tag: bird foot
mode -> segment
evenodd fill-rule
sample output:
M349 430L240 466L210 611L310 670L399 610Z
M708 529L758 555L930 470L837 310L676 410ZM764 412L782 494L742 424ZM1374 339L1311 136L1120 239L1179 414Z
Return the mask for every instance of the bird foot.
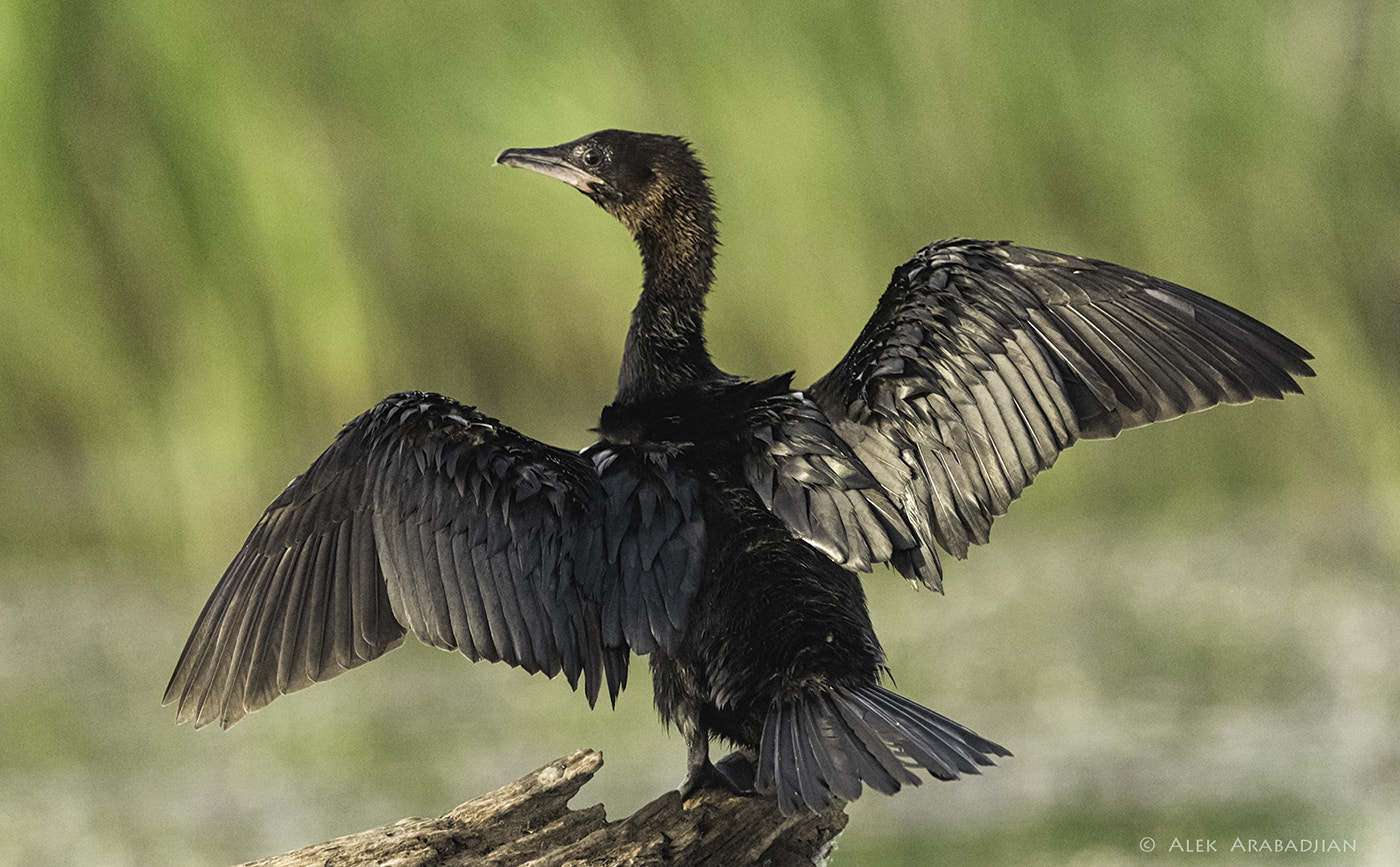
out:
M715 771L736 794L743 795L758 794L755 788L756 766L752 757L741 751L735 751L726 756L713 766Z
M757 794L754 784L755 776L755 766L752 759L740 751L734 751L715 764L707 760L688 774L680 789L683 800L687 800L703 789L719 789L741 796L749 796Z

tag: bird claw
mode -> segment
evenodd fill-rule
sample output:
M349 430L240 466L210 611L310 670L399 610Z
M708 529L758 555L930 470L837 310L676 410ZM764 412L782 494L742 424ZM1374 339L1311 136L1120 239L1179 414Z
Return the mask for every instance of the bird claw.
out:
M755 766L752 759L741 751L734 751L715 764L706 759L703 764L691 770L679 789L683 800L687 800L704 789L718 789L740 796L750 796L758 794L754 786Z
M736 795L753 795L758 793L755 787L756 767L754 760L744 752L735 750L713 765L714 771Z

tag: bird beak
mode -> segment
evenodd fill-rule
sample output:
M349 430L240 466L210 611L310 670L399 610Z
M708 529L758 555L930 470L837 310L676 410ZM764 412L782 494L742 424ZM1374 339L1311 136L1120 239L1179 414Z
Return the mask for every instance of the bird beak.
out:
M504 151L497 157L495 164L511 167L524 168L560 180L573 186L585 193L591 193L597 187L603 185L602 179L577 167L560 155L557 148L530 149L526 148L512 148Z

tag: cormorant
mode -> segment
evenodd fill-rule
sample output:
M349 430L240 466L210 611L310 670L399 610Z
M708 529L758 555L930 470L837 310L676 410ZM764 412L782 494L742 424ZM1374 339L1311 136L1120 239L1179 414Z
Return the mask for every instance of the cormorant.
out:
M970 730L881 686L885 660L869 618L859 574L886 562L914 583L941 588L937 546L959 558L988 539L990 524L1070 444L1214 406L1300 392L1295 377L1312 375L1307 351L1257 320L1189 289L1114 264L996 242L956 239L932 243L899 268L855 344L829 373L805 389L793 389L790 373L754 382L720 371L707 352L701 324L717 246L714 204L702 165L682 138L607 129L548 149L508 149L496 160L570 183L625 225L640 247L645 281L626 340L615 401L602 410L597 443L578 453L540 443L448 397L420 392L397 393L346 425L329 448L270 505L227 570L197 621L165 694L183 721L228 725L279 696L348 670L399 645L408 629L427 644L566 678L594 703L605 680L612 700L625 685L629 652L651 656L657 708L689 744L687 790L716 783L773 796L786 814L858 797L864 784L887 794L919 781L914 768L950 780L1010 753ZM707 755L715 735L739 748L716 767Z

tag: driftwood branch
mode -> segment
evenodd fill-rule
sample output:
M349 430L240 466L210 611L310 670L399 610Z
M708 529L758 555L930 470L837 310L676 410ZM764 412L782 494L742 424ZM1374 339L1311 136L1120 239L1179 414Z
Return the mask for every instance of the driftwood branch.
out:
M645 867L652 865L763 865L789 867L822 864L847 820L842 802L822 813L782 817L771 799L737 796L718 790L703 790L683 803L678 791L668 792L624 819L608 823L602 804L571 811L566 804L602 766L602 754L589 749L556 760L497 791L466 802L438 819L409 819L248 864L243 867L348 867L352 865L393 865L399 867Z

